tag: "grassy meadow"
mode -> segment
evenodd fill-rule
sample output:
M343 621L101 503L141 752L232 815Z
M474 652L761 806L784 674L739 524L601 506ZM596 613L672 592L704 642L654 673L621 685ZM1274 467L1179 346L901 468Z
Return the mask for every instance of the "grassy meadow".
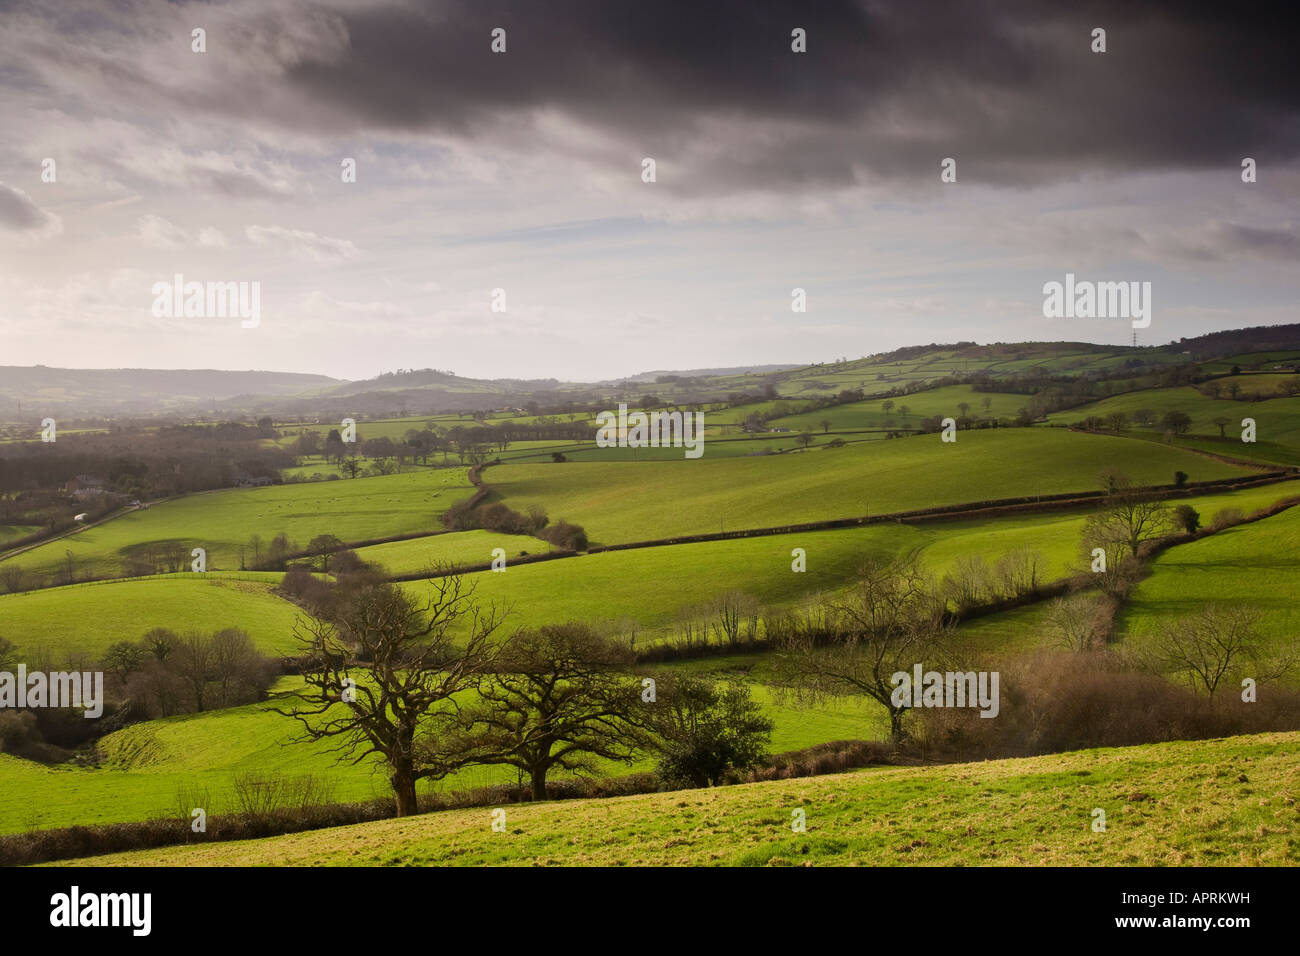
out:
M372 757L358 764L338 763L325 744L293 743L299 724L270 710L274 706L291 709L298 678L282 678L273 691L278 699L256 704L142 722L108 735L100 741L101 762L93 766L48 767L0 753L0 834L39 828L135 821L175 815L180 801L203 799L210 814L237 809L237 781L242 777L304 778L309 775L329 788L333 800L346 801L391 797L385 771ZM880 706L861 700L832 701L812 708L781 700L762 680L753 658L717 658L683 665L750 682L755 696L776 725L772 739L772 752L800 749L831 740L873 738L888 730L888 722ZM502 767L473 767L431 786L446 791L515 781L514 770ZM652 769L652 760L629 765L600 761L600 773L607 776Z
M117 641L137 641L151 628L162 627L181 633L191 630L210 632L230 627L246 630L262 653L270 655L292 654L296 647L292 631L298 608L272 592L277 580L253 581L187 574L154 578L75 585L0 596L0 632L26 654L42 649L50 652L56 662L71 656L99 655ZM264 574L265 578L278 579L279 574Z
M55 574L71 556L78 576L120 576L130 547L151 543L180 542L187 552L194 547L206 548L208 569L240 569L242 557L250 566L255 556L249 539L259 534L263 549L282 531L302 549L315 535L332 534L346 542L379 538L404 533L441 530L439 516L451 505L470 496L474 492L463 469L425 469L393 475L335 481L213 491L162 501L7 559L35 573Z
M940 506L980 500L1099 489L1098 475L1109 463L1120 467L1139 484L1172 484L1174 471L1183 470L1195 481L1249 475L1251 470L1155 443L1055 429L994 429L960 433L956 444L944 444L937 434L758 458L701 459L646 462L514 464L485 469L484 479L510 507L523 512L535 504L545 507L553 521L561 518L584 526L593 544L611 544L725 530L738 530Z
M1300 733L1280 733L943 766L887 767L817 778L611 799L510 806L508 832L492 833L486 807L257 841L125 854L102 862L163 865L347 864L1092 865L1280 865L1300 862L1295 804ZM883 433L934 416L1013 419L1032 396L949 384L896 397L807 410L806 400L857 387L869 393L977 370L994 377L1124 370L1131 349L1050 343L944 348L716 379L716 398L742 391L744 404L705 403L705 456L686 460L682 448L602 449L582 441L522 441L488 454L489 501L583 525L593 547L1032 496L1098 491L1103 470L1117 468L1139 484L1169 486L1179 470L1195 481L1250 477L1269 465L1300 464L1300 397L1230 402L1191 388L1158 388L1119 395L1052 415L1045 426L959 431L956 445L931 434L886 440ZM478 599L508 611L507 629L577 621L603 628L642 649L677 640L680 621L706 619L708 601L725 592L746 592L764 613L792 612L840 597L864 559L915 552L935 583L978 560L991 569L1012 553L1035 553L1040 583L1082 572L1081 533L1096 505L957 520L922 520L585 554L527 565L516 559L552 550L540 538L483 531L444 532L441 514L474 491L454 450L399 474L214 491L160 501L1 561L40 575L123 576L131 554L155 544L206 548L209 574L179 573L0 594L0 631L21 659L86 661L157 626L184 631L242 627L267 657L295 654L294 623L302 611L278 591L282 573L240 571L282 531L300 548L324 533L349 543L400 535L419 536L357 549L389 575L414 576L438 566L487 564L503 548L508 568L470 574ZM233 812L243 780L312 776L338 801L392 798L386 772L373 758L342 765L322 745L291 742L299 726L271 709L292 704L302 678L286 675L261 703L129 724L52 766L0 753L0 833L171 817L200 800L211 814ZM1300 522L1300 507L1163 551L1117 615L1119 647L1147 651L1159 626L1215 600L1257 608L1266 645L1277 652L1293 647L1300 617L1294 597ZM836 740L882 740L890 730L885 708L862 697L801 706L778 690L774 655L755 651L677 661L670 668L744 682L774 725L773 754ZM968 660L1027 652L1054 643L1047 601L970 619L955 630L955 652ZM1192 432L1169 443L1149 428L1117 437L1050 427L1137 409L1187 411ZM1300 495L1298 479L1168 500L1196 508L1205 526L1225 507L1249 514ZM358 440L479 424L470 414L396 415L357 423ZM1260 371L1229 378L1266 392L1293 378L1269 367L1292 352L1236 356ZM477 766L432 786L447 791L517 781L514 769ZM673 404L697 386L643 381L626 390ZM782 401L794 410L755 436L739 431L745 415L771 412ZM285 477L328 478L339 469L312 455L285 471ZM328 433L334 422L278 424L284 449L305 429ZM648 753L632 766L601 762L600 776L654 768ZM1247 415L1258 423L1259 442L1244 446L1234 435ZM538 420L512 406L487 415L487 423ZM1172 347L1141 353L1153 366L1185 361ZM34 528L0 525L0 548ZM1091 809L1108 813L1108 833L1090 832ZM807 813L808 833L790 832L795 809ZM417 578L399 586L420 598L430 583ZM1214 453L1259 462L1259 469L1215 459ZM792 569L794 549L803 549L806 570Z
M1168 550L1153 561L1151 575L1138 585L1121 616L1121 633L1126 643L1137 648L1149 647L1159 628L1214 603L1245 607L1259 612L1257 627L1264 650L1275 653L1294 647L1300 628L1300 605L1297 601L1297 583L1300 579L1300 508L1292 508L1260 521L1230 528L1199 541ZM1289 675L1292 682L1300 681L1300 674Z
M737 590L751 594L767 609L790 609L816 597L841 591L867 555L878 557L918 550L924 569L937 579L951 572L964 557L980 557L992 568L1005 555L1026 549L1040 555L1040 580L1051 581L1083 570L1080 539L1090 509L967 520L893 523L838 529L607 552L508 568L503 572L481 572L472 576L482 597L512 608L511 624L533 626L561 620L609 621L636 620L640 630L639 642L654 643L669 636L680 615L691 613L716 593ZM1248 514L1300 493L1300 482L1286 482L1173 501L1197 508L1206 524L1219 509L1233 507ZM793 548L805 549L806 571L792 571Z
M86 860L96 865L231 866L735 865L746 866L858 865L987 866L1275 866L1300 864L1300 811L1293 796L1300 780L1300 733L1273 733L1209 741L1170 743L921 768L892 767L810 778L613 798L508 806L506 832L493 832L489 808L457 810L265 839L140 851ZM1092 811L1106 810L1107 831L1092 832ZM807 832L793 832L791 820L801 809Z

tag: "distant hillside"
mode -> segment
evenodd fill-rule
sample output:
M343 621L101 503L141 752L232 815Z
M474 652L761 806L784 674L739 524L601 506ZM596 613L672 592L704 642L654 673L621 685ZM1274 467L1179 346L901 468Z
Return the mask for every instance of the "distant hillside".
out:
M614 381L632 383L655 383L659 378L690 379L715 378L769 373L785 371L802 367L795 364L769 364L764 365L678 370L658 370L645 372L615 380L609 380L610 384Z
M270 415L278 418L324 414L380 416L480 410L536 404L551 407L636 398L649 392L669 403L713 401L735 395L775 390L781 397L808 398L855 388L869 394L922 386L940 380L1039 379L1043 376L1106 376L1300 348L1300 324L1220 331L1163 345L1117 346L1082 342L956 343L912 346L859 358L800 366L781 364L650 372L592 383L572 383L551 379L475 379L432 368L397 370L364 380L346 381L321 375L252 371L114 369L110 371L0 366L0 420L16 419L20 401L24 420L50 413L103 417L168 414Z
M15 417L20 401L25 415L36 412L84 415L118 415L184 411L208 407L240 395L293 395L315 388L337 384L339 380L322 375L265 371L122 369L68 369L43 366L0 366L0 417Z

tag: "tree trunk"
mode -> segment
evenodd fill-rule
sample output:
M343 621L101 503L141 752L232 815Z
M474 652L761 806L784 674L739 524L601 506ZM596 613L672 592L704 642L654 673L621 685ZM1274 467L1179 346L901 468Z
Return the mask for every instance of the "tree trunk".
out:
M895 709L891 708L890 714L891 728L891 740L895 743L900 743L904 740L905 736L902 725L902 720L906 709Z
M547 769L544 765L533 769L531 772L531 785L532 799L535 801L544 801L547 799L546 794L546 779Z
M400 817L414 815L417 811L417 803L413 768L409 760L402 760L396 764L390 777L390 782L394 791L396 803L396 815Z

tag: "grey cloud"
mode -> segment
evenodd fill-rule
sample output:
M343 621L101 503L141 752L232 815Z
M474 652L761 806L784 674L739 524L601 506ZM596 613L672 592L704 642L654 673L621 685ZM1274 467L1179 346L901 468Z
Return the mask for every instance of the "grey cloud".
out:
M41 209L24 192L0 182L0 227L16 231L35 231L49 226L54 220L52 216Z
M184 59L147 75L137 64L139 36L158 44L157 27L108 26L100 19L59 24L75 32L123 31L122 47L97 42L99 74L188 112L325 137L363 133L426 134L538 149L529 118L553 110L605 133L617 144L591 161L635 165L644 154L672 157L680 174L660 186L682 192L838 188L873 180L937 180L939 159L957 157L960 181L1025 185L1077 177L1087 171L1119 172L1235 166L1245 154L1266 162L1289 162L1300 154L1300 87L1289 37L1265 3L1246 16L1226 5L1194 0L1162 12L1123 0L1051 4L1014 0L824 0L813 5L774 0L660 0L654 3L563 0L485 4L474 0L378 3L352 7L297 3L185 7L214 21L203 71ZM508 30L508 53L489 53L489 33L497 25ZM1108 30L1108 53L1090 52L1090 31L1097 25ZM808 53L790 52L790 29L807 29ZM239 192L251 185L213 174L211 187ZM126 8L138 20L150 7L136 3Z

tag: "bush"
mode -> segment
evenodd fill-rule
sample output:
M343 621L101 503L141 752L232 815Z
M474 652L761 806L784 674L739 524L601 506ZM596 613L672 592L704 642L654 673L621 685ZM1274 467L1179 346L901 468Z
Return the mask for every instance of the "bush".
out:
M468 502L459 502L443 514L443 523L448 529L456 531L479 529L484 529L506 534L525 535L536 535L547 525L549 520L544 510L534 504L527 515L517 512L500 502L474 509Z
M1184 504L1178 506L1175 510L1175 521L1178 527L1190 534L1196 532L1200 526L1200 515L1194 508L1189 505Z
M661 781L670 788L680 785L711 786L720 783L727 772L747 770L766 759L766 749L774 725L753 699L749 687L742 683L725 685L700 677L685 677L668 682L659 730L663 737L657 773Z
M1216 512L1211 523L1211 530L1217 531L1234 525L1239 524L1245 520L1245 515L1239 508L1231 507L1227 507Z
M0 752L42 762L58 761L61 751L46 744L38 727L35 714L26 710L0 710Z
M448 530L455 531L475 530L480 527L478 516L468 501L462 501L451 506L442 516L442 522Z
M537 536L550 543L557 548L573 551L584 551L588 546L589 542L584 529L580 526L561 520L553 526L540 530Z
M1232 698L1217 702L1172 684L1158 674L1131 668L1124 659L1111 652L1069 653L1041 651L1009 660L1000 667L1000 709L997 719L981 719L977 708L928 708L914 711L914 741L927 756L963 761L1037 755L1089 748L1127 746L1177 740L1191 740L1267 731L1300 729L1300 694L1274 687L1267 700L1246 705Z
M837 773L865 766L900 762L892 744L880 741L847 740L822 743L806 749L773 755L766 764L741 775L728 775L727 783L749 783Z

